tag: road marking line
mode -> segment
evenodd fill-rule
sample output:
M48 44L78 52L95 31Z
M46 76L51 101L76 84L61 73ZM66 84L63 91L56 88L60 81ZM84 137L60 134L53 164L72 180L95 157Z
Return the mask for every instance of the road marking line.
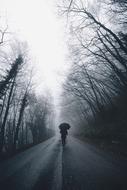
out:
M62 190L62 149L60 146L60 151L58 157L56 161L56 168L54 172L54 177L52 185L52 189L50 190Z

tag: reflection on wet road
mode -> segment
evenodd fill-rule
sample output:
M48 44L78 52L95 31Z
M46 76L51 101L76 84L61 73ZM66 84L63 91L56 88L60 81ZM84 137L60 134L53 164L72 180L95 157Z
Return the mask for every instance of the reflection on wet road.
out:
M61 145L61 141L57 138L53 137L53 138L33 147L26 151L17 155L9 160L0 163L0 190L56 190L118 190L127 190L127 164L116 161L110 156L105 153L101 152L91 145L82 142L72 137L70 137L64 149Z

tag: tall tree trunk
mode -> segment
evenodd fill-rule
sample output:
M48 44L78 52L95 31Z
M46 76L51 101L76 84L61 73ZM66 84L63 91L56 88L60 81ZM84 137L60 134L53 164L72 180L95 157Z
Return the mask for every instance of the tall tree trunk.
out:
M10 90L8 99L7 104L7 105L4 117L3 122L1 127L0 140L0 151L1 153L3 148L4 142L5 128L5 126L6 124L9 111L11 98L14 86L15 82L15 77L12 82Z
M18 139L19 130L22 119L26 104L27 96L26 92L24 96L25 97L23 97L20 110L19 115L18 121L17 124L15 133L14 138L13 151L16 151L16 143Z

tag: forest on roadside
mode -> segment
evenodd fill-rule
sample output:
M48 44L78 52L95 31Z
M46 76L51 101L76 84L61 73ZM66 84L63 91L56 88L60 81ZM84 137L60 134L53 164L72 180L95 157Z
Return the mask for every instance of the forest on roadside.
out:
M32 60L29 52L29 48L26 42L21 42L23 41L13 39L8 27L6 28L1 26L0 33L0 155L10 155L14 154L18 151L26 148L41 142L53 136L54 135L53 126L53 119L54 115L53 104L51 93L47 91L40 95L37 94L36 89L36 78L34 77L35 73L34 69L31 64Z
M58 4L59 15L66 18L69 33L68 44L69 51L68 62L71 66L66 80L63 85L63 94L61 103L63 107L61 115L69 121L75 128L74 134L91 138L110 139L110 140L123 141L127 142L127 0L103 0L105 1L98 0L94 1L76 0L65 0Z

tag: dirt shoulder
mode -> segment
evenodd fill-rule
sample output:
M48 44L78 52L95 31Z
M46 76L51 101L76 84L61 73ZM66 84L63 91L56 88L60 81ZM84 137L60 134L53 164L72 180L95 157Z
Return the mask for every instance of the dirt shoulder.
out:
M93 145L97 147L96 148L100 149L112 155L116 158L118 159L122 158L123 159L127 159L127 142L122 142L114 140L104 139L89 138L81 136L80 136L76 135L78 136L74 136L80 140Z

